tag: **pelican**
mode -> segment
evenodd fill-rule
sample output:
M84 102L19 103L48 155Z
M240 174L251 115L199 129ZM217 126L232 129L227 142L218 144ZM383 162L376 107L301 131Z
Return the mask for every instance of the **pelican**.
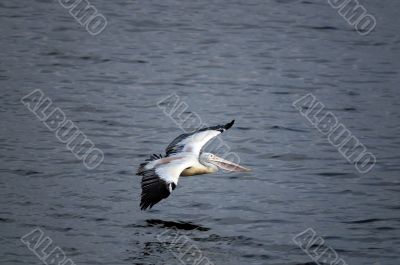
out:
M166 149L166 156L153 154L143 163L139 167L137 171L137 175L142 176L141 185L142 190L140 206L142 210L150 209L161 200L167 198L176 187L180 176L190 176L217 172L219 167L229 171L246 172L251 170L226 160L212 153L202 152L203 147L213 138L232 127L234 120L230 122L224 125L219 125L200 129L194 132L190 133L181 134L170 143Z

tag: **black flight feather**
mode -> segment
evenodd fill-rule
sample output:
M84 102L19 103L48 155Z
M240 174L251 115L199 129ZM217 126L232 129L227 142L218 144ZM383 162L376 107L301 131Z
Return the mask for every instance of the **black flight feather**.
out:
M142 174L143 176L141 183L142 190L140 206L142 211L147 209L147 208L151 209L153 205L166 198L170 195L171 191L175 189L176 185L173 183L168 183L164 180L160 178L157 174L154 169L144 171Z

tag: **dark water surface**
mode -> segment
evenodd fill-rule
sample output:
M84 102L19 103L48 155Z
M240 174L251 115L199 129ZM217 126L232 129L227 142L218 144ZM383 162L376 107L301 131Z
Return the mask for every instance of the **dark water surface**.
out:
M77 264L180 264L173 254L159 243L156 236L168 227L176 226L191 239L214 264L311 264L312 260L291 241L295 235L311 226L350 265L380 264L385 265L400 265L400 206L399 157L400 102L399 74L400 62L400 1L360 1L377 19L377 29L369 36L361 36L324 0L167 1L90 1L108 20L108 27L98 36L89 35L56 0L1 0L0 5L1 42L0 50L0 162L0 264L42 264L20 241L20 237L38 226ZM174 92L208 124L217 124L235 119L238 123L222 138L253 172L249 174L215 174L182 179L172 196L146 213L139 210L140 178L134 175L137 165L152 153L160 153L182 130L157 107L156 102ZM377 158L377 164L369 174L361 175L292 105L293 101L310 92L317 96ZM20 98L34 89L41 89L105 154L104 162L94 170L89 170L20 102Z

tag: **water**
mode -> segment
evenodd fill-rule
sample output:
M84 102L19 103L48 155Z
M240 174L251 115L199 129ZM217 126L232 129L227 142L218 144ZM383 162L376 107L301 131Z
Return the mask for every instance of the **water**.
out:
M1 264L42 264L21 242L20 237L39 226L77 264L180 264L178 259L156 239L156 235L176 225L180 232L189 237L214 264L311 264L312 260L291 241L295 235L311 227L350 265L365 264L398 265L400 260L399 217L399 88L400 49L398 1L361 1L379 24L370 36L361 36L325 1L271 0L231 1L89 1L109 20L106 30L98 36L89 35L57 1L15 1L3 0L0 5L1 34L0 77L1 82L0 117L1 176L0 181L1 206L0 219ZM156 102L174 92L189 105L189 111L196 113L210 126L236 119L236 125L222 137L245 165L253 169L252 174L215 174L182 179L173 195L146 213L139 210L140 178L134 175L136 168L149 154L162 152L171 140L183 131L157 107ZM368 175L360 175L292 105L293 101L311 91L377 158L377 164ZM40 89L105 153L105 161L96 169L90 171L20 102L20 98L34 89Z

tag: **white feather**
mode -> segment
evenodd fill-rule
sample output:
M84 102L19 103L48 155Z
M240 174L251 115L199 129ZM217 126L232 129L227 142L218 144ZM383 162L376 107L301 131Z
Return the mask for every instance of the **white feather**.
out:
M206 143L216 136L221 133L220 131L212 130L206 130L208 131L203 131L195 134L185 139L181 142L184 146L183 152L190 152L194 154L199 155L201 150Z
M176 155L177 160L173 160L167 163L156 167L156 172L159 177L169 183L174 182L177 186L179 177L183 170L184 170L189 167L190 167L197 162L197 157L192 154L188 153L181 153L178 155Z

